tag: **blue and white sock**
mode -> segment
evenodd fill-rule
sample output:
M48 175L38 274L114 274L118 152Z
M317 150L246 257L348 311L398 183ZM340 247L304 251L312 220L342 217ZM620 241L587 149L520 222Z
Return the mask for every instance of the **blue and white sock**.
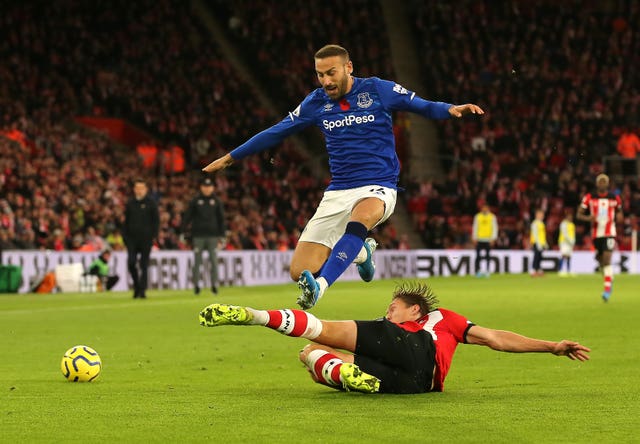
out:
M363 247L366 236L368 232L366 226L359 222L348 222L345 233L338 241L335 245L321 271L317 282L322 285L321 279L325 279L327 287L332 285L354 260Z

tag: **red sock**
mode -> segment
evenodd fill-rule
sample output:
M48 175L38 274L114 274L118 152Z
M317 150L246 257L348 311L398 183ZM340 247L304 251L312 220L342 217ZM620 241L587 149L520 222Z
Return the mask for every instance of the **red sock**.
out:
M612 277L610 276L605 276L604 279L604 291L606 292L610 292L612 287Z
M343 361L335 355L324 350L316 349L311 352L307 357L306 364L316 377L319 383L332 387L341 387L342 385L340 374L340 369L343 363Z
M613 271L612 266L608 265L606 266L605 266L603 270L604 278L604 291L607 292L611 292L612 286L613 275Z
M286 335L294 337L301 337L312 340L318 337L322 331L322 322L313 315L302 310L292 309L285 309L281 310L268 310L269 320L266 326Z

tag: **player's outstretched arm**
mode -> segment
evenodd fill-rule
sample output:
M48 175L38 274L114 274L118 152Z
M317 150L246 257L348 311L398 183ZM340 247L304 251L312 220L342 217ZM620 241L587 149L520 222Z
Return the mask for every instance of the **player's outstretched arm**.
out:
M474 325L469 330L467 334L467 343L486 346L497 351L516 353L545 352L560 356L566 356L573 360L585 361L589 359L588 353L590 349L576 342L564 340L559 342L548 341L528 337L509 331L491 329Z
M231 165L234 161L234 160L229 153L228 153L223 156L215 160L201 170L207 173L212 173L219 170L223 169Z
M450 107L448 111L454 117L460 118L464 115L469 114L477 114L481 115L485 113L482 108L477 105L473 104L465 104L461 105L455 105Z

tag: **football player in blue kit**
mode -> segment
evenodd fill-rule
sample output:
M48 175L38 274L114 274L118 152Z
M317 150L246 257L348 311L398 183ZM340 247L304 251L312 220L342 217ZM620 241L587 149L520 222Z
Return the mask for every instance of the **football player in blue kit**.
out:
M346 49L337 45L326 45L315 53L315 71L321 87L314 90L280 122L257 134L235 149L206 166L203 171L210 173L223 169L236 161L281 143L283 139L312 125L318 126L324 135L329 161L331 180L314 215L309 221L299 239L290 264L290 275L303 292L296 302L304 309L312 308L327 290L352 262L356 263L361 278L367 282L373 279L375 266L371 256L377 245L373 238L367 238L368 232L391 216L395 208L400 167L396 152L392 123L392 111L409 111L431 119L444 119L471 114L484 114L483 110L475 104L456 105L425 100L395 82L380 79L376 77L360 78L352 76L353 66Z

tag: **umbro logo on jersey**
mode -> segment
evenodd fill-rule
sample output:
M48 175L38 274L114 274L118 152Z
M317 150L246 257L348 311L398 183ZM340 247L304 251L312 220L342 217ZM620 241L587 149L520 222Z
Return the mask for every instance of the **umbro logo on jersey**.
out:
M327 112L332 110L334 105L335 104L330 103L326 103L324 106L324 111Z
M377 194L385 195L386 194L384 188L373 188L369 190L370 193Z

